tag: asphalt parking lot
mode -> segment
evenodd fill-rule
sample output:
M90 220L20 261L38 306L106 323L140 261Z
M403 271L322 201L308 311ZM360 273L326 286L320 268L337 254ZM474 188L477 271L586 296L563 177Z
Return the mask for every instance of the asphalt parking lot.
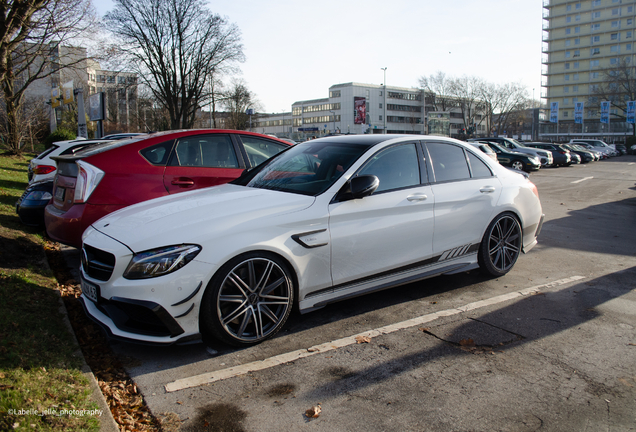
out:
M636 195L636 156L624 156L587 165L544 169L530 175L539 190L546 219L537 247L520 258L512 272L501 279L487 279L476 272L436 278L335 304L306 315L293 315L279 336L255 347L239 350L219 346L212 349L202 345L151 347L118 342L112 343L154 414L165 420L167 426L186 431L211 430L259 431L304 430L329 431L627 431L636 430ZM308 417L307 411L319 405L321 411L316 418Z

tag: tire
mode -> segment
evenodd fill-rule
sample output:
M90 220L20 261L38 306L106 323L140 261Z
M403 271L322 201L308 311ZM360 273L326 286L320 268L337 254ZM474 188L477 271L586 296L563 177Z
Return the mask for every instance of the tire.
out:
M290 315L294 302L294 280L286 262L276 255L266 252L252 252L235 257L220 268L208 285L202 301L200 317L201 330L205 341L210 337L231 345L242 347L254 345L274 336L283 326Z
M478 262L481 270L484 274L495 277L499 277L508 273L513 267L520 253L522 244L522 232L521 227L516 217L511 213L502 213L495 218L489 225L482 239L479 250L478 257Z
M523 171L524 165L522 161L518 160L513 160L511 163L510 167L516 170Z

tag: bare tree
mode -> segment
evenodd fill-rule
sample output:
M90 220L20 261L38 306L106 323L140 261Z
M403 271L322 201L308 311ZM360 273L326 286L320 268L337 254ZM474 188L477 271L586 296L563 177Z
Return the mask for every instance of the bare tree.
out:
M206 103L211 96L207 81L226 72L244 59L239 28L208 9L204 0L115 0L115 8L105 16L106 25L121 41L120 50L129 61L131 68L137 72L142 82L150 88L155 98L168 111L171 128L189 128L193 125L197 109Z
M249 90L244 82L236 79L223 94L223 103L228 112L228 116L225 121L228 129L245 130L249 129L250 123L250 118L246 113L247 109L251 109L258 110L259 104L252 92ZM255 121L254 117L251 121Z
M449 85L449 94L454 97L459 104L465 128L469 128L474 123L476 123L475 119L476 111L483 111L483 104L480 98L481 94L481 90L485 84L484 80L478 77L472 76L462 76L464 77L452 79Z
M445 73L439 71L427 77L423 76L419 78L419 83L425 94L427 103L433 106L433 111L446 111L455 106L455 102L451 100L450 89L452 78L447 77Z
M26 128L20 119L28 118L19 112L23 109L25 91L37 80L50 76L58 72L61 68L77 66L86 62L86 56L79 55L75 49L62 49L73 41L86 35L93 26L94 14L89 0L0 0L0 7L3 13L4 25L0 26L0 84L2 88L2 101L4 112L3 139L4 145L11 153L19 153Z
M483 86L480 97L484 104L489 120L488 124L494 127L497 134L501 133L505 130L510 118L511 114L524 109L531 103L528 94L527 88L521 84L517 83L513 83L493 84L489 83ZM495 121L494 114L497 114Z
M588 100L588 108L592 108L599 112L601 101L609 101L611 107L614 112L611 114L614 118L625 121L627 114L627 102L636 100L636 66L632 64L630 57L625 57L612 69L608 69L603 72L603 78L599 84L591 86L593 96ZM636 128L633 128L633 133L636 137Z

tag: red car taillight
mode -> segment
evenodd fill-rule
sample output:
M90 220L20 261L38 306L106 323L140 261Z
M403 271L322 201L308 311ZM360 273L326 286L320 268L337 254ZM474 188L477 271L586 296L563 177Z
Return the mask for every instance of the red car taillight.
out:
M535 195L538 199L539 197L539 195L538 190L535 184L531 182L529 182L530 187L532 191Z
M56 166L42 165L38 165L33 169L33 173L37 175L48 174L56 170Z
M101 180L104 175L103 171L83 161L77 161L78 169L78 173L75 186L74 201L76 203L81 203L86 202Z

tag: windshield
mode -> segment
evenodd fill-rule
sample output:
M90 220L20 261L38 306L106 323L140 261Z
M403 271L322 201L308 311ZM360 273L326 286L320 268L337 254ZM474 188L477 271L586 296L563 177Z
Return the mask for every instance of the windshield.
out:
M326 142L313 142L309 141L295 146L273 158L270 162L257 167L246 175L238 179L232 183L250 187L267 189L315 196L320 194L328 189L370 146L359 144L341 144L332 141Z

